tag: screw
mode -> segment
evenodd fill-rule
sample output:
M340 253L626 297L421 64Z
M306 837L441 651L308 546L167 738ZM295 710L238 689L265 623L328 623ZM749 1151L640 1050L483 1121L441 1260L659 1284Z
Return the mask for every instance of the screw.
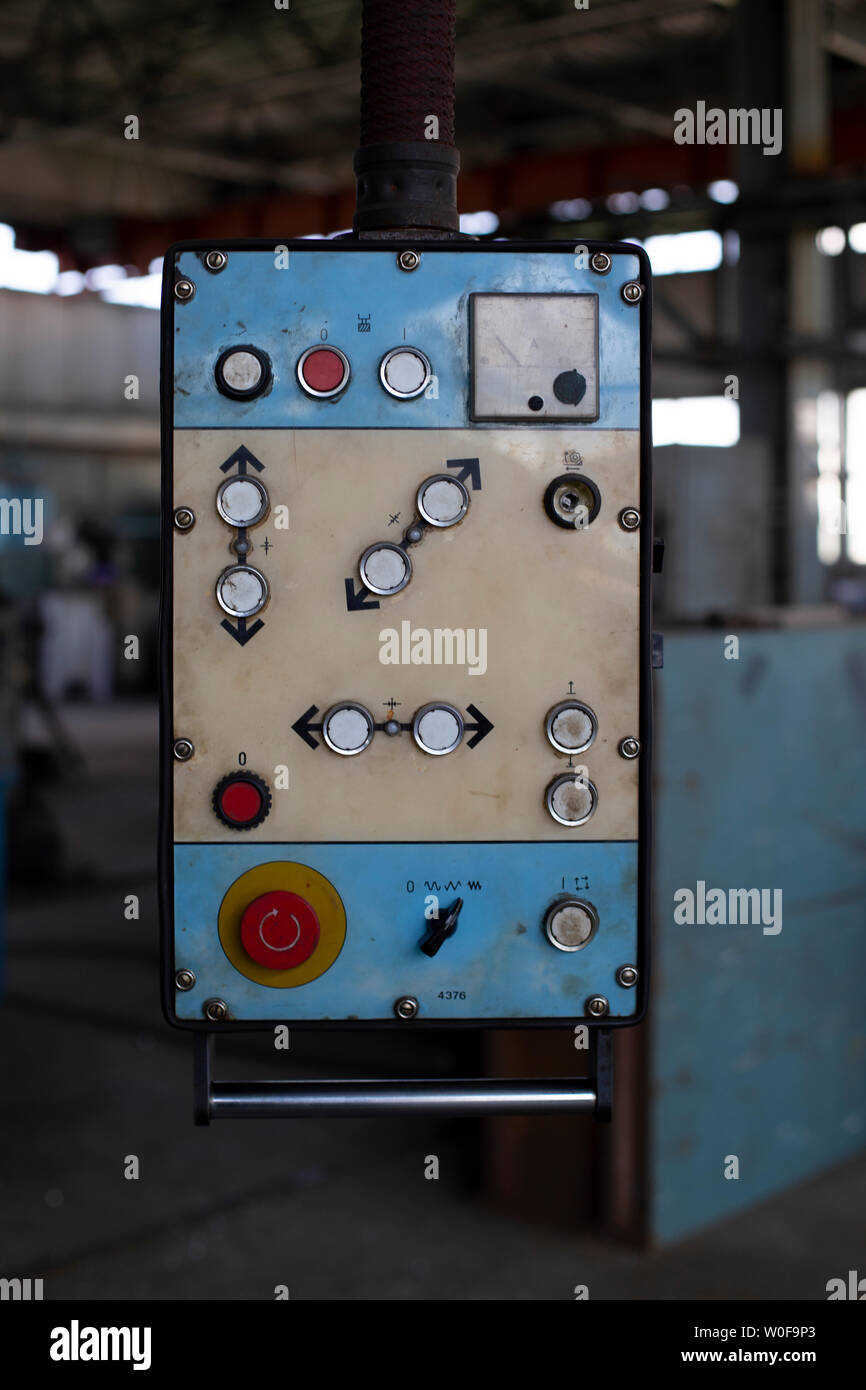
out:
M640 750L640 743L635 737L626 737L619 742L618 749L620 756L628 760L632 760L638 757Z
M227 264L227 258L226 254L218 250L213 250L208 252L205 258L205 264L207 269L213 273L217 273L223 270Z
M401 731L400 725L398 721L391 719L384 724L384 732L389 736L397 736Z
M176 972L175 979L175 985L177 990L182 991L187 991L193 988L196 982L196 977L194 971L187 969L181 969Z
M639 303L644 294L643 286L636 282L632 281L624 284L621 289L621 294L625 302L631 305Z
M609 1002L604 996L598 995L589 998L586 1003L586 1011L592 1018L600 1018L606 1016L609 1011Z
M418 543L422 538L422 533L420 527L414 526L408 529L405 536L405 542L413 544Z
M600 274L606 274L611 270L612 264L612 259L607 253L601 252L596 252L591 258L590 265L593 271Z
M174 525L177 530L183 532L188 531L195 525L195 515L191 508L185 507L179 507L174 512L173 517Z
M187 302L191 300L195 293L195 284L187 278L183 278L176 281L174 287L174 295L177 300L181 302Z
M394 1011L397 1017L403 1020L408 1020L414 1018L417 1014L419 1010L418 1000L410 996L404 996L397 1000L394 1005Z
M409 272L416 270L420 264L421 258L420 254L413 250L404 250L397 255L397 264L401 270Z
M637 969L631 965L623 965L616 971L616 980L622 987L631 988L636 984L639 977Z
M621 511L618 518L621 528L627 531L634 531L640 526L640 512L634 508L626 508Z
M176 760L181 762L189 760L194 755L194 745L189 739L181 738L175 741L173 749L174 756Z
M217 998L213 998L206 1001L203 1006L203 1012L206 1018L212 1022L217 1022L224 1021L228 1016L229 1011L226 1002Z

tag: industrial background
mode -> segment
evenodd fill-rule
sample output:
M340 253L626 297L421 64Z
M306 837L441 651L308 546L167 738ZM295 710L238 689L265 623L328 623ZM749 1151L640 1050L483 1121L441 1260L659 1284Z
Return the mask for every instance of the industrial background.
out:
M159 544L158 301L162 252L178 238L338 236L352 226L361 6L341 0L194 4L179 0L69 0L61 6L0 0L0 497L44 500L43 543L25 546L6 507L0 541L0 741L4 798L4 953L0 1275L44 1278L46 1297L267 1299L282 1284L298 1299L562 1299L584 1284L593 1298L824 1298L827 1280L866 1267L866 752L866 4L856 0L560 0L458 0L456 25L461 230L481 238L637 239L655 267L656 533L667 541L654 614L666 654L657 676L655 971L648 1022L616 1037L617 1093L610 1128L581 1119L278 1121L191 1127L189 1039L163 1024L158 997L156 890L156 623ZM220 1063L231 1074L353 1075L580 1074L569 1032L402 1038L398 1059L385 1035L293 1035L290 1054L276 1054L268 1034L223 1042ZM784 929L677 925L673 893L700 882L782 889ZM783 111L782 149L675 141L677 111L698 106ZM424 1180L425 1155L440 1156L440 1181ZM140 1159L139 1181L123 1178L130 1154ZM729 1155L739 1157L739 1179L723 1176Z

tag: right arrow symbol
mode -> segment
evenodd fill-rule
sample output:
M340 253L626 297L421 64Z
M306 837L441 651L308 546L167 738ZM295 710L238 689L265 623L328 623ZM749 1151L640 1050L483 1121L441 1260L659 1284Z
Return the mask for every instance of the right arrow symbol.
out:
M495 726L471 703L467 708L467 713L473 716L475 723L465 723L464 728L468 730L475 730L473 738L468 741L468 747L473 748L484 739Z

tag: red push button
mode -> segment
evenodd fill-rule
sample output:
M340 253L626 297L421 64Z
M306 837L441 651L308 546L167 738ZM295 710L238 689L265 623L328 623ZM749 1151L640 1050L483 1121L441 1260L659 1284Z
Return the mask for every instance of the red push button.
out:
M318 398L327 398L338 394L348 382L350 371L348 359L340 350L332 347L314 347L307 350L299 360L297 370L300 384L307 393Z
M226 776L216 787L213 797L214 810L218 818L226 825L234 829L251 829L261 823L268 814L271 803L270 793L266 783L255 774L238 773Z
M283 970L302 964L311 956L319 941L320 930L318 918L312 906L303 898L291 892L276 890L255 899L245 910L241 922L241 940L246 953L258 964L272 969Z

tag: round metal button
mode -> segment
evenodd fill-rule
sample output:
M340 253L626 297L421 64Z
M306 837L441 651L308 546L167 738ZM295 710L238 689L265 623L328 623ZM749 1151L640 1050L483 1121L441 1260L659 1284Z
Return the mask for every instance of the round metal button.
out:
M328 709L323 718L323 737L326 744L332 751L344 756L352 756L363 752L369 745L373 737L375 729L373 717L365 707L353 702L342 702Z
M402 346L388 352L381 361L379 371L380 381L384 389L392 396L398 399L412 399L422 394L429 384L432 377L432 369L428 357L417 348Z
M217 386L221 393L235 399L242 400L252 399L263 392L271 380L270 362L265 353L254 347L245 346L229 348L220 355L215 365L214 373Z
M243 476L235 476L224 481L218 489L216 503L219 514L229 525L240 527L253 526L263 519L269 508L268 495L264 485L254 478Z
M595 739L597 730L597 722L593 711L582 702L570 700L561 703L550 710L546 718L545 728L547 737L553 747L564 754L578 753L587 749Z
M359 572L362 581L368 590L379 595L388 596L401 591L408 583L412 574L412 565L408 552L396 544L379 542L369 547L362 555L359 564Z
M329 345L311 347L302 354L297 365L297 374L300 385L307 394L313 397L322 399L334 397L340 393L348 383L350 372L350 364L345 354L337 348Z
M460 522L466 514L469 506L469 494L464 484L455 477L447 474L436 474L425 480L418 490L416 501L419 513L428 524L437 528L447 528Z
M226 568L219 577L216 584L216 597L220 606L225 612L234 617L249 617L260 611L266 604L269 592L266 578L257 570L247 565L237 565Z
M597 804L597 791L594 785L589 779L569 772L557 778L547 788L545 801L549 813L560 824L571 827L585 823L595 811Z
M431 703L424 706L416 713L413 723L413 735L418 746L426 753L436 756L442 756L455 750L461 743L464 731L463 718L459 711L452 706L442 703Z
M548 910L544 923L545 932L552 945L565 952L574 952L586 946L596 931L598 924L598 916L594 907L588 902L578 899L565 899L553 904Z

